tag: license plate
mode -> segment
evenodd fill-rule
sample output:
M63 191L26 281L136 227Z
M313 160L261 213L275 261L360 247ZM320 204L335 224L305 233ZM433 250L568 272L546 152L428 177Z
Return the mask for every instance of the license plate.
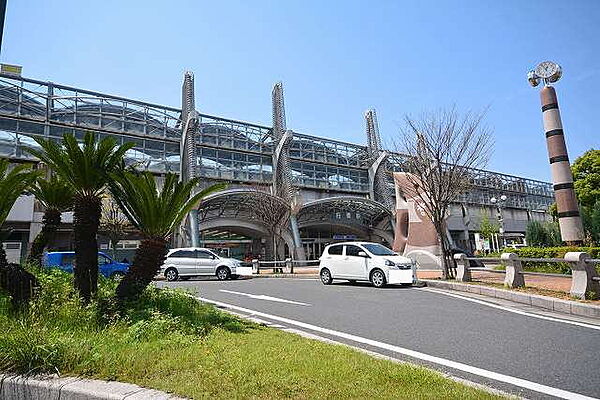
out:
M244 275L244 276L248 275L252 275L252 267L236 267L236 274L239 275Z
M409 283L413 284L413 273L412 269L408 270L389 270L388 274L389 276L389 282L387 283L393 284L400 283L404 283L408 284Z

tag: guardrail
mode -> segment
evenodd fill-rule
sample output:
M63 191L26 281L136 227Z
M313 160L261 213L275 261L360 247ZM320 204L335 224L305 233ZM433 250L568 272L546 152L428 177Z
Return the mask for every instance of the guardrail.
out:
M319 260L293 260L290 258L286 258L285 260L275 261L262 261L257 259L253 259L252 262L253 273L260 274L260 270L271 269L274 273L278 272L283 273L287 273L294 274L294 267L318 268Z
M598 298L600 295L600 277L596 270L595 265L600 263L600 259L591 259L590 255L584 252L570 252L565 254L565 258L533 258L519 257L514 253L503 253L500 258L488 258L468 257L464 254L460 253L453 256L457 265L456 280L464 282L472 281L471 271L480 271L500 273L505 273L504 285L511 288L525 287L525 276L532 275L561 276L558 274L552 274L523 271L522 262L559 262L569 264L572 272L571 279L572 279L570 293L572 296L583 299L590 298ZM469 262L473 260L480 261L493 261L500 262L506 266L505 271L493 270L482 268L471 268Z

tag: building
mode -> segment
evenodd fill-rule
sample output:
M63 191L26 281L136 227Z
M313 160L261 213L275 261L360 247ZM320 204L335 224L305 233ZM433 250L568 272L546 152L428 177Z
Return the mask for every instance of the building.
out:
M273 127L197 113L199 121L196 138L196 170L206 183L225 180L231 183L229 189L206 200L198 210L201 244L219 249L237 257L271 256L274 251L266 225L256 218L256 196L272 186L286 187L295 204L295 229L286 227L280 233L286 246L280 246L279 255L286 253L311 259L319 256L325 244L336 240L365 239L391 244L393 240L394 191L390 171L402 171L404 155L386 151L381 148L375 112L371 110L365 114L367 145L350 143L286 130L282 85L277 83L273 91ZM23 148L36 145L32 137L39 136L59 140L66 131L81 138L86 130L96 132L100 137L111 136L119 142L135 142L135 147L126 154L126 160L152 172L160 179L161 174L180 171L180 138L184 128L181 121L182 109L149 103L43 81L0 74L0 156L16 162L36 162ZM554 202L551 183L482 170L472 170L473 189L454 205L448 223L450 234L457 246L470 249L475 247L475 235L482 215L495 219L498 205L491 202L492 198L507 196L501 210L506 238L522 239L528 220L547 219L546 208ZM19 253L24 254L28 244L39 231L42 212L31 196L22 196L9 215L8 224L13 232L6 246L14 257ZM58 247L69 248L69 215L65 215L66 224Z

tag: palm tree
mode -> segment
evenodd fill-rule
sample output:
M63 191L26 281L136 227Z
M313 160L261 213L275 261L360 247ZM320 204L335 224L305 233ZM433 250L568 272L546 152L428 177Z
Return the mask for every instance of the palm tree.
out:
M62 145L52 140L35 138L36 142L41 146L42 150L28 149L30 153L46 164L65 182L73 189L73 206L74 218L73 225L75 256L76 264L74 270L75 286L84 300L88 301L97 290L98 269L97 250L98 252L97 235L101 212L101 197L105 190L110 174L122 166L125 152L135 146L131 142L119 146L114 139L107 137L98 142L92 132L86 132L81 146L73 134L64 134Z
M41 258L44 250L54 237L61 223L61 213L68 210L72 207L73 193L71 186L53 174L49 180L39 179L35 185L31 188L31 192L42 205L45 209L42 221L42 228L34 240L28 258L28 263L41 264Z
M0 227L4 224L12 207L20 195L31 187L39 175L39 171L32 171L30 165L18 165L9 170L9 161L5 159L0 159ZM0 237L0 269L8 267L6 254L2 245L2 241L3 237ZM5 236L1 232L0 236Z
M178 176L172 173L166 174L162 188L158 189L153 175L149 172L138 173L124 170L114 175L109 185L113 196L131 223L141 234L143 238L135 254L133 262L128 273L120 283L117 289L117 297L122 301L136 299L152 280L164 262L168 247L168 239L171 234L201 199L214 192L225 188L226 184L215 184L192 196L192 192L199 182L198 177L187 182L178 182Z

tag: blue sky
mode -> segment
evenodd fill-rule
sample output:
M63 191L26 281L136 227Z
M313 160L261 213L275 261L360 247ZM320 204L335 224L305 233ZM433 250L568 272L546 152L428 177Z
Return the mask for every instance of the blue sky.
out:
M557 87L569 150L572 160L589 148L600 148L600 134L597 121L600 108L600 0L552 1L290 1L139 1L9 0L0 61L22 65L25 76L173 106L180 106L180 89L183 70L192 70L196 77L196 105L201 112L271 125L270 89L275 81L284 81L288 128L301 132L365 144L363 111L371 106L377 109L383 141L391 142L398 133L404 115L456 105L460 111L489 109L486 121L495 133L495 150L488 169L550 181L550 175L541 120L538 90L527 85L526 72L539 62L550 58L563 66L563 77Z

